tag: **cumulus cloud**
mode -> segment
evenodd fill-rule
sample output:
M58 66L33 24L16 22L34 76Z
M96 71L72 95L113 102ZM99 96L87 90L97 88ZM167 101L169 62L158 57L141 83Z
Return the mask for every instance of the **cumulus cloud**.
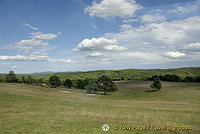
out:
M24 23L24 26L26 26L32 29L33 30L38 30L38 28L36 27L31 26L30 24Z
M95 16L104 18L118 16L123 18L126 17L132 17L134 15L135 11L142 8L142 6L138 4L137 5L135 0L103 0L99 3L98 3L94 1L91 6L86 7L84 11L84 13L86 13L88 12L90 16Z
M175 52L168 52L167 51L166 56L173 58L176 58L185 56L187 54L183 53L177 51Z
M81 42L78 44L77 48L73 49L76 51L113 51L123 50L127 49L118 45L117 40L113 39L99 38L93 38L91 39L85 39Z
M196 16L188 18L182 20L178 20L172 21L167 22L165 21L161 23L149 23L145 25L141 25L138 27L133 27L130 25L121 26L120 32L118 33L106 33L104 36L107 38L111 38L115 39L121 44L127 43L135 45L142 44L144 43L142 42L148 42L158 47L161 45L174 45L174 46L182 44L186 44L192 42L199 42L199 39L200 27L198 27L200 24L200 16Z
M51 62L66 63L70 63L73 61L70 59L53 59L45 55L38 55L40 56L34 55L25 56L23 55L17 55L15 56L0 56L0 61L36 61L47 62Z
M158 14L154 15L150 14L146 14L140 17L140 18L142 22L148 23L157 22L161 22L165 21L165 17L161 15L156 15Z
M50 33L46 34L44 34L41 32L36 32L34 33L29 33L32 35L29 37L36 39L47 40L51 40L58 37L59 34L60 35L61 34L59 31L58 35L55 34Z

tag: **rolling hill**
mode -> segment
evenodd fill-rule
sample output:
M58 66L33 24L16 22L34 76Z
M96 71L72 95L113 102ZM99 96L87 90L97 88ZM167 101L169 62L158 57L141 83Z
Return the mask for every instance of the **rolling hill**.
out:
M187 76L192 76L192 77L196 76L200 76L200 67L187 67L189 68L184 68L166 69L133 69L115 70L99 70L95 71L79 72L63 72L47 74L42 73L36 74L24 74L26 75L30 75L38 79L40 78L47 79L52 75L54 75L54 74L58 76L62 79L64 79L68 78L73 80L89 78L97 78L103 75L108 75L115 79L119 79L123 78L128 79L132 79L139 80L144 79L148 77L150 77L154 75L158 75L173 74L177 75L183 78ZM1 74L0 77L1 78L5 77L5 74ZM22 74L21 74L16 75L21 78Z

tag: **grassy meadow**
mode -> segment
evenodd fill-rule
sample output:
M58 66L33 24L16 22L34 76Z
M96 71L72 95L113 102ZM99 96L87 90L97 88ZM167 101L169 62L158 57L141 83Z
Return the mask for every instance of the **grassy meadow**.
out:
M119 82L115 82L120 91L106 95L96 95L86 94L84 90L77 89L55 88L49 88L20 84L0 83L0 134L24 134L22 133L31 134L100 134L104 133L115 134L127 134L131 133L146 134L158 134L162 133L183 134L200 134L200 83L167 82L163 82L163 87L161 91L157 92L145 92L151 88L149 87L152 82L148 81L121 81ZM181 130L183 131L174 130L167 131L161 130L121 130L119 125L126 126L145 126L152 125L159 126L163 125L184 126L192 126L192 130ZM103 124L108 124L110 128L109 132L104 132L100 129ZM114 128L118 125L118 129Z

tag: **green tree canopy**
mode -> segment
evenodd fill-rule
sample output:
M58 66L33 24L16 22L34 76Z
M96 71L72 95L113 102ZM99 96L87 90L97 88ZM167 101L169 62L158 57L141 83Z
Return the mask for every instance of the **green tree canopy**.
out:
M88 93L92 93L95 94L98 90L99 92L99 88L98 81L96 80L90 80L87 86L86 87L86 88L88 92Z
M82 89L84 89L85 85L85 84L84 80L79 79L77 82L77 88Z
M49 78L49 82L52 87L57 87L61 85L61 81L59 77L55 75L54 75Z
M9 82L17 82L18 80L15 73L13 72L15 71L9 71L9 72L6 76L6 81Z
M71 88L72 84L72 81L70 79L66 79L64 82L64 86L68 86L66 87Z
M99 78L98 79L98 83L100 90L104 91L105 96L107 92L109 92L113 91L113 92L117 90L118 90L118 89L115 84L109 76L105 75L104 75Z
M158 77L154 79L154 83L150 86L153 90L155 87L156 90L160 90L162 88L162 84L160 79L158 78L160 77Z

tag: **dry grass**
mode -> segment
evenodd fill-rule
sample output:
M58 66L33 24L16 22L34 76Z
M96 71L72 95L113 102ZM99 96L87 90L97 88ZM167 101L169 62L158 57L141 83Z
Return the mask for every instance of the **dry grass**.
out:
M137 81L129 81L127 82L118 82L119 91L105 96L99 95L91 95L85 94L83 90L71 89L66 89L71 93L62 92L61 89L52 89L40 87L35 87L26 85L2 83L0 85L0 134L32 133L42 134L44 133L57 134L70 133L81 134L79 133L88 134L98 134L102 133L101 126L106 123L110 125L110 129L108 133L118 134L125 133L163 133L192 133L200 134L200 83L171 83L167 82L163 83L163 89L158 92L144 92L149 89L151 82ZM174 126L187 125L192 126L193 130L187 131L170 131L134 130L130 131L126 130L114 130L114 125L126 125L130 126L135 125L141 126L146 125L176 125Z

